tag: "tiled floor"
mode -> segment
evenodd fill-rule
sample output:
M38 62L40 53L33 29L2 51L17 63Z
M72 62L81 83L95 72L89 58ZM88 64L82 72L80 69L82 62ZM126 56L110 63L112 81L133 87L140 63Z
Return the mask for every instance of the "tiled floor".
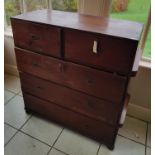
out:
M95 141L80 135L58 125L40 118L30 115L26 114L24 110L24 105L21 91L20 86L20 82L18 77L5 74L5 101L4 105L5 117L5 121L4 128L5 132L4 137L5 151L5 155L151 155L151 149L150 138L151 133L150 131L151 125L148 123L128 116L126 119L125 125L120 129L118 134L114 151L109 150L103 145Z

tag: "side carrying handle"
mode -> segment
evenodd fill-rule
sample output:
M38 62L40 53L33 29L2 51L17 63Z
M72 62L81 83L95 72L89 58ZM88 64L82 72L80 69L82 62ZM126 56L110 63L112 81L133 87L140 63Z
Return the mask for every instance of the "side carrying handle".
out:
M97 51L98 47L97 49L98 44L97 40L94 40L93 47L93 53L97 54L98 53L98 49Z
M38 36L34 34L31 34L31 39L35 41L38 40L42 39Z

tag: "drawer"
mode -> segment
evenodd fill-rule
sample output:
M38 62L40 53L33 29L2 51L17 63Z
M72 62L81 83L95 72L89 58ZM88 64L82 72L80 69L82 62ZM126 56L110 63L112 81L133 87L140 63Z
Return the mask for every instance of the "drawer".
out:
M12 19L13 34L15 45L15 46L31 50L36 52L45 54L51 56L60 57L61 55L61 44L60 40L61 38L60 33L61 29L59 28L54 27L46 25L23 21L21 20L14 20Z
M23 95L24 97L25 104L25 108L28 110L32 110L32 111L42 115L43 116L47 118L55 121L67 127L71 128L84 134L91 137L106 143L106 144L110 144L109 145L113 143L116 129L116 127L107 125L105 123L98 121L94 120L79 114L63 108L57 105L40 99L24 93Z
M20 74L22 89L25 92L33 95L43 99L57 104L61 106L71 110L82 114L92 118L95 119L103 121L109 124L116 124L117 122L120 109L121 105L114 104L110 102L102 100L74 90L54 83L43 80L34 76L29 75L21 72Z
M90 33L74 30L65 29L64 34L64 38L65 44L64 42L65 52L65 59L71 61L101 69L113 72L117 72L124 75L128 74L131 72L137 47L138 42L133 40L117 38L112 36L101 35L97 34ZM93 42L96 42L96 48L95 47L95 43ZM96 49L97 53L95 53L95 49ZM94 48L94 53L93 50L93 46Z
M110 101L114 102L119 103L121 102L123 97L126 85L127 80L126 77L124 77L101 71L87 67L79 65L72 63L66 62L53 58L46 56L45 56L31 52L15 49L16 53L17 63L19 71L22 71L39 77L47 80L52 81L77 90L88 94L94 96Z

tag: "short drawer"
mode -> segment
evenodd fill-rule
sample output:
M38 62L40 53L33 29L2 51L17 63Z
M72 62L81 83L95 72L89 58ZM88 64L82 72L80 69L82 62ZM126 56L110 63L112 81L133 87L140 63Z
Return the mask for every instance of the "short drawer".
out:
M39 53L43 53L50 56L60 57L61 55L61 49L60 28L58 28L46 25L28 22L20 20L16 20L12 19L12 24L13 34L15 45L15 46L34 51Z
M65 59L71 61L102 69L113 72L117 72L124 75L128 74L131 72L137 47L138 42L133 40L117 38L112 36L101 35L87 32L81 32L83 31L65 29L64 34L64 38L65 44L64 42Z
M123 102L122 101L126 85L127 79L126 77L120 76L113 74L101 71L87 67L67 62L46 56L45 56L31 52L15 49L16 53L17 63L19 71L25 72L39 77L47 80L52 81L77 90L86 93L90 95L110 101L117 103Z
M54 104L40 99L24 93L23 95L24 97L25 104L25 108L28 110L32 110L32 111L42 115L43 116L51 120L53 120L65 126L73 129L86 135L101 141L108 145L112 145L114 140L117 127L113 126L110 126L100 121L97 121L84 116L79 114L63 108L59 106Z
M71 110L82 114L97 120L100 120L112 125L116 124L117 122L120 109L121 105L114 104L110 102L102 100L74 90L54 83L43 80L34 76L29 75L21 72L20 75L22 88L23 92L25 92L43 99L57 104L61 106Z

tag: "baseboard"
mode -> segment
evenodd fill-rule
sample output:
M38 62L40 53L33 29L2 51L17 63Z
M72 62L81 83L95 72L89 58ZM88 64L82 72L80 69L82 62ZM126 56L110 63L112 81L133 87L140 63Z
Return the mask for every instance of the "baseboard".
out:
M5 63L4 68L5 73L11 74L17 76L19 76L19 73L17 69L17 66L12 65L8 64L6 64Z
M129 115L142 120L149 122L151 122L151 110L147 108L146 108L133 104L130 103L128 106L127 115Z

